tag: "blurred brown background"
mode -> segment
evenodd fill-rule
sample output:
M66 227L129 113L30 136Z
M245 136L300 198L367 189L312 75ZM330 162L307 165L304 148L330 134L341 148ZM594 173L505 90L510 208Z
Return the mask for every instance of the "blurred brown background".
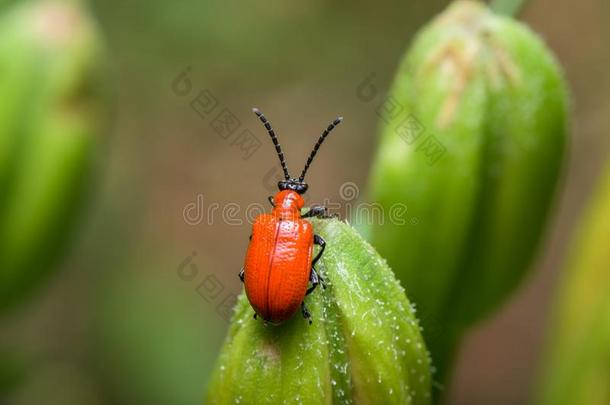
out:
M271 178L277 165L272 146L250 109L257 105L272 121L293 172L301 167L318 134L337 113L346 117L343 125L328 141L309 173L310 201L339 200L339 186L352 181L364 193L369 165L376 142L377 108L413 33L449 2L437 0L425 2L405 1L355 2L317 0L299 4L275 0L266 2L95 0L90 5L107 40L116 85L117 123L107 142L100 185L79 239L59 272L29 302L0 319L0 349L12 355L27 371L14 403L38 403L34 391L53 403L198 403L228 324L223 306L241 289L237 274L241 266L249 232L242 207L255 202L267 209L266 197L275 191ZM574 226L610 148L610 81L605 71L610 64L610 4L605 0L530 0L520 17L545 39L563 65L573 96L573 117L570 156L549 234L531 275L503 309L472 332L464 345L450 391L451 404L514 404L526 402L535 380L553 288ZM241 122L234 134L219 133L212 127L214 118L225 109ZM189 104L204 89L217 103L211 114L200 116ZM262 144L247 159L236 138L247 128ZM358 85L372 74L378 93L369 100L357 96ZM242 224L223 222L222 209L235 202L242 210L234 215ZM190 85L187 95L177 94L174 79L187 69ZM207 280L223 290L212 298L200 285Z

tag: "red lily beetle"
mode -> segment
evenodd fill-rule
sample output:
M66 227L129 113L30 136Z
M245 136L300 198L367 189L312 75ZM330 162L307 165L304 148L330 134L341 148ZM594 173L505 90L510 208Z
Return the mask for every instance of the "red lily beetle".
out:
M312 225L303 218L312 217L328 217L326 208L322 206L313 206L304 214L300 214L304 204L301 194L307 192L308 186L304 180L307 171L320 146L332 130L342 121L342 117L336 118L323 132L314 147L299 178L292 178L289 174L282 150L270 123L258 109L254 108L254 112L266 128L274 145L284 173L284 180L278 182L279 192L268 198L273 207L272 213L259 215L255 220L245 259L245 264L238 275L244 284L247 297L255 312L254 319L258 315L268 322L279 323L288 319L301 307L302 315L311 323L311 316L304 303L304 298L314 290L318 284L325 284L314 268L323 253L326 244L322 237L313 233ZM314 244L320 245L320 251L313 258Z

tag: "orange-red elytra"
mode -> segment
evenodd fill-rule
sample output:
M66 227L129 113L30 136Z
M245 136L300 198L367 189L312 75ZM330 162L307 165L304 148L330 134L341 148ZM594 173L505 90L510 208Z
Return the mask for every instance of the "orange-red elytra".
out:
M314 234L312 226L305 218L312 217L328 217L326 208L322 206L311 207L305 214L300 214L305 202L301 195L307 191L308 186L304 181L305 175L320 146L332 130L342 121L342 117L336 118L323 132L314 147L299 178L292 178L289 174L282 150L270 123L258 109L254 108L254 112L266 128L274 145L284 173L284 180L278 182L279 193L269 199L273 207L272 213L259 215L254 222L244 266L238 275L244 283L246 295L255 312L254 317L259 316L268 322L279 323L288 319L301 307L302 314L311 324L311 316L304 303L305 296L312 292L319 283L325 284L314 268L324 250L326 243L320 236ZM320 251L314 256L314 245L320 245Z

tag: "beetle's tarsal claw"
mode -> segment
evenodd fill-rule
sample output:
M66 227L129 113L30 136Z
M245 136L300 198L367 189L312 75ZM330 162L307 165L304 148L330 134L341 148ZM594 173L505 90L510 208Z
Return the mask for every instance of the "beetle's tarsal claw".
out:
M309 324L313 324L312 323L311 315L304 303L302 303L301 306L302 314L304 318L308 320Z

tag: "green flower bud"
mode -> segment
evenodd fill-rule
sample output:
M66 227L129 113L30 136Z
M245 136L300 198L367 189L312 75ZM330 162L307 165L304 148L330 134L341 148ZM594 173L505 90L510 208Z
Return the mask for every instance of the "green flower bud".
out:
M318 268L327 285L326 289L317 289L305 299L313 318L312 326L298 315L280 325L266 325L260 320L253 319L253 311L243 293L239 299L229 333L208 391L207 402L211 404L282 404L380 403L389 404L430 404L430 367L429 358L414 311L386 262L347 224L334 220L313 220L314 228L328 243Z
M92 168L93 152L102 128L106 113L104 97L101 93L100 48L95 26L86 14L76 5L59 1L25 2L7 10L0 17L0 154L0 309L7 307L35 285L49 272L73 230Z
M417 221L415 225L391 224L375 225L369 230L373 244L388 261L420 310L426 340L441 374L457 338L466 327L495 309L515 287L529 266L542 235L562 164L567 133L567 101L566 88L558 64L539 38L525 26L509 18L495 15L479 2L457 1L418 34L398 72L388 100L403 109L395 108L384 126L370 184L370 198L388 210L396 203L404 204ZM444 326L440 333L435 325Z
M555 301L553 323L548 339L549 343L545 361L542 383L536 403L542 405L575 405L580 404L601 405L610 403L610 248L610 169L609 165L580 231L576 239L568 266Z

